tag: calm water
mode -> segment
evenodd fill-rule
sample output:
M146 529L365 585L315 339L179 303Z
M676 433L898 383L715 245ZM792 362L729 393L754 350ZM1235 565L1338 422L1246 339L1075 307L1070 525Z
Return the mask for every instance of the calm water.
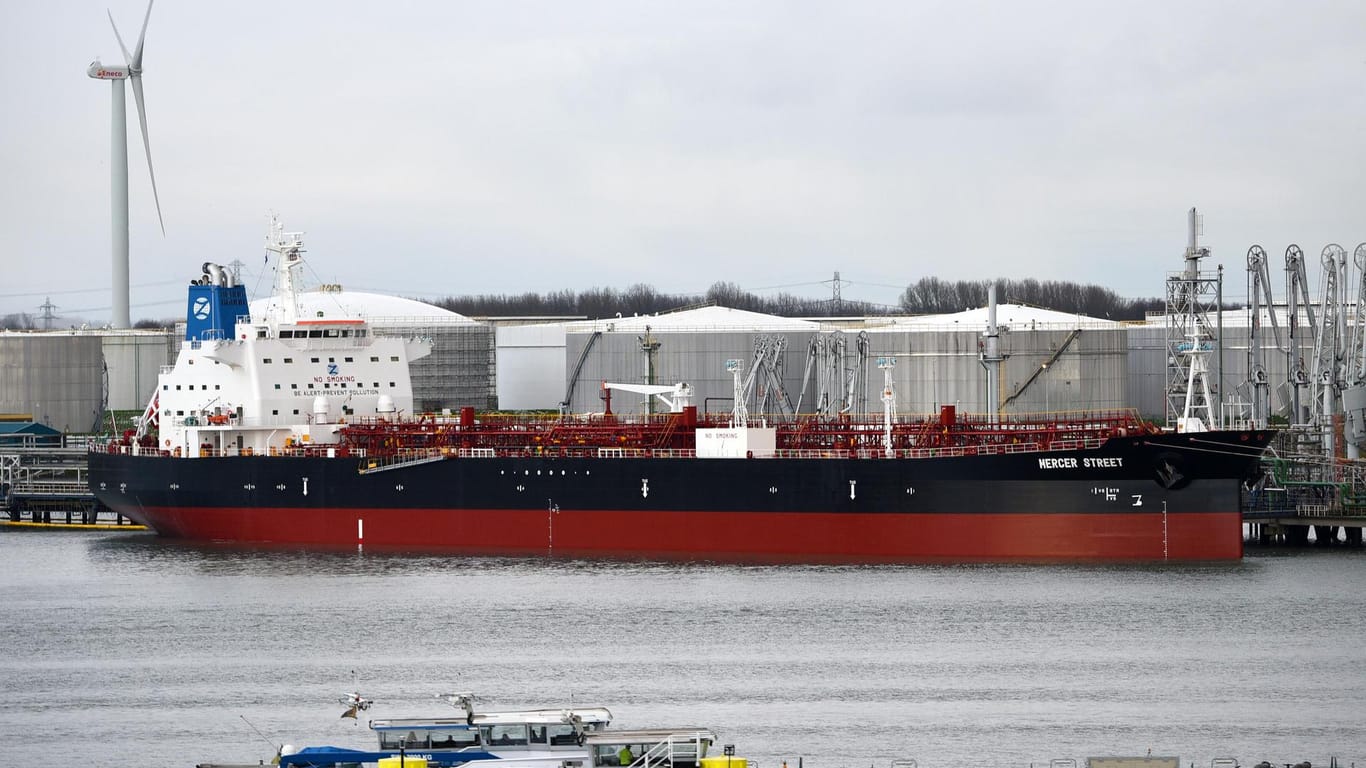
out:
M200 761L254 762L274 752L242 719L247 718L275 742L369 746L370 730L341 718L337 698L358 683L376 718L451 712L432 695L453 690L474 690L486 708L601 704L611 707L620 726L707 725L764 768L802 757L811 768L886 766L892 758L915 757L921 766L1020 766L1105 754L1173 754L1198 767L1226 754L1242 761L1366 763L1366 553L1254 553L1240 564L1157 567L972 566L834 567L675 565L282 552L187 547L141 535L2 531L0 535L0 681L5 695L3 765L40 765L56 754L78 766L191 766Z

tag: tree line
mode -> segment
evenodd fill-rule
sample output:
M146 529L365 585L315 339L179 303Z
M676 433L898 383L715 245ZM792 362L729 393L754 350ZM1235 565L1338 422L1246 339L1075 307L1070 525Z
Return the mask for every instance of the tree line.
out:
M650 314L709 304L786 317L871 316L935 314L956 312L987 305L989 285L996 283L998 302L1030 305L1063 312L1117 320L1141 320L1148 311L1163 311L1165 302L1157 298L1127 299L1107 288L1067 281L1013 280L1007 279L950 281L928 276L905 288L896 306L853 300L816 299L784 293L760 296L729 282L715 282L703 295L662 292L647 284L635 284L625 289L595 288L580 292L564 289L546 293L486 294L447 297L434 302L440 307L471 317L524 316L563 316L595 318Z

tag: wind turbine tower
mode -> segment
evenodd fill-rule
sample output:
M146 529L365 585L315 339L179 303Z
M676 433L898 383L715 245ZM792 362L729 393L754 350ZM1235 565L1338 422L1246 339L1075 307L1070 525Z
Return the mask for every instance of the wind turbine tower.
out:
M130 54L119 33L110 12L109 17L126 62L122 67L105 66L98 59L89 66L87 73L91 78L110 81L112 87L111 179L112 301L111 325L115 328L129 328L131 324L129 308L129 225L127 123L124 81L131 79L159 222L164 236L165 232L156 187L150 152L141 76L144 38L152 6L150 1L134 52Z

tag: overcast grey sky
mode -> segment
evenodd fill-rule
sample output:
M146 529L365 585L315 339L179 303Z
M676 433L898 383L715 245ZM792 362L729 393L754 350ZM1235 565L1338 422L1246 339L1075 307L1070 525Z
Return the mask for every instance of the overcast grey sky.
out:
M1161 296L1165 273L1179 269L1189 206L1205 213L1205 242L1229 272L1228 296L1244 294L1244 253L1253 242L1267 247L1279 277L1280 253L1293 241L1315 256L1330 241L1352 248L1366 237L1366 46L1366 2L626 2L386 2L298 1L209 3L160 0L152 12L144 58L148 119L167 236L160 235L129 92L132 318L183 316L183 288L204 261L242 261L259 272L267 211L279 211L287 229L307 231L313 270L348 287L423 297L651 284L664 292L702 292L715 281L827 297L833 271L842 273L844 297L894 304L902 287L922 277L1063 279L1100 283L1126 296ZM86 0L8 0L0 9L5 114L0 121L0 313L34 311L48 294L63 314L108 319L110 85L85 76L89 62L122 63L102 2ZM142 0L115 0L108 6L131 48L146 7Z

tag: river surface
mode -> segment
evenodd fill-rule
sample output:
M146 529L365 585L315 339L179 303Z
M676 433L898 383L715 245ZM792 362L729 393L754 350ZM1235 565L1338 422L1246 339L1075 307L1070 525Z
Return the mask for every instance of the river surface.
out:
M1366 764L1366 552L1254 551L1240 563L1211 565L1085 566L992 565L871 567L694 565L284 551L186 546L142 534L0 530L0 617L3 765L176 766L271 759L274 743L368 747L375 742L365 723L341 719L340 695L353 689L376 701L369 717L453 714L434 694L473 690L485 709L607 705L619 726L696 725L711 727L762 768L794 768L887 767L894 758L915 758L921 766L1045 766L1050 759L1122 754L1179 755L1183 765L1208 766L1215 757L1234 756L1246 767L1261 761Z

